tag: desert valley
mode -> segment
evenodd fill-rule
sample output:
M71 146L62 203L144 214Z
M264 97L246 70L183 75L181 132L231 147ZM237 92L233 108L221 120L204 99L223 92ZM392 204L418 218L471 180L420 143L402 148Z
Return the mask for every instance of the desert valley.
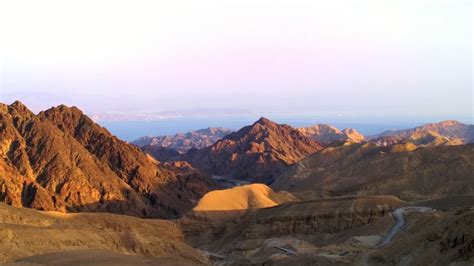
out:
M421 266L474 266L474 177L473 0L235 0L159 1L104 0L98 1L26 0L0 2L0 262L0 266L99 265L158 265Z
M449 120L404 130L388 131L367 137L351 127L342 130L330 125L322 124L301 128L276 123L264 117L236 131L224 128L210 128L168 136L143 137L131 143L119 139L75 107L61 105L35 114L21 102L17 101L9 105L0 103L0 262L9 265L59 265L70 264L93 265L116 264L143 265L401 265L473 265L474 259L474 125Z

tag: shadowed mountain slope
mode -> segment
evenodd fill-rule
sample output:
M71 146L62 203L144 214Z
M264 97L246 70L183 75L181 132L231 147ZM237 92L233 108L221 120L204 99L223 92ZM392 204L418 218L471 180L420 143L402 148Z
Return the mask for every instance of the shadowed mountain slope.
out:
M467 194L474 193L474 145L445 146L417 148L414 144L400 144L389 147L380 147L372 143L364 143L325 149L303 160L279 177L272 185L272 189L282 189L290 192L312 190L315 196L361 194L377 194L394 195L406 200L422 199L451 194Z

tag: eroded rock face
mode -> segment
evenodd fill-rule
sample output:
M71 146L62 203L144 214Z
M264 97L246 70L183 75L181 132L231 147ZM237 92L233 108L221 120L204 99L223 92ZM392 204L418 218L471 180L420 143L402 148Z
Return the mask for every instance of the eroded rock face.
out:
M210 147L198 150L191 150L185 155L185 159L190 162L198 168L210 174L224 176L237 179L251 180L256 182L271 183L275 177L286 169L290 165L295 163L304 158L308 155L317 152L323 148L322 144L309 138L290 126L277 124L265 118L262 118L255 123L227 136Z
M22 206L41 210L110 212L145 217L156 217L167 218L176 217L192 207L197 199L214 186L213 182L196 170L191 171L159 165L136 147L120 140L95 123L75 107L58 106L36 115L18 101L9 106L1 104L0 112L0 200L18 207Z
M391 210L404 204L403 202L394 197L362 197L346 197L294 202L282 205L274 208L264 209L260 210L254 214L252 222L244 231L244 236L251 239L277 237L293 235L308 235L324 233L331 234L342 232L373 223L388 214Z

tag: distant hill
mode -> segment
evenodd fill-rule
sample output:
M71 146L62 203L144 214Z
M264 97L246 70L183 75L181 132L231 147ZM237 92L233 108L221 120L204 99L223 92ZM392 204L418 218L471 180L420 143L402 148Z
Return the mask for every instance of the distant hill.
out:
M264 118L262 118L252 125L245 127L238 131L228 135L213 145L207 148L190 150L183 158L188 161L196 167L212 175L218 175L238 179L250 180L256 182L271 183L275 177L283 172L288 166L297 162L307 156L324 148L319 142L311 139L297 130L287 125L281 125Z
M347 128L342 131L335 127L330 125L322 124L317 124L309 127L299 128L298 130L302 133L311 138L315 140L328 145L334 142L348 141L359 142L364 141L365 137L355 129Z
M449 145L457 145L470 143L474 143L474 125L469 125L453 120L449 120L436 123L426 124L415 128L402 130L388 131L368 137L371 141L381 146L389 146L394 144L408 141L420 145L430 146Z
M41 210L71 212L79 211L98 212L110 212L145 217L174 218L192 208L195 201L208 191L216 186L214 182L194 169L187 167L180 168L170 164L159 164L153 159L140 151L137 147L120 140L95 123L75 107L59 106L35 115L25 106L18 101L10 105L0 104L0 200L17 207L28 207Z
M419 148L412 143L398 144L388 147L380 147L373 143L358 144L327 148L301 161L276 179L271 187L276 190L285 190L292 192L312 191L316 196L363 195L394 195L406 200L414 200L453 194L467 194L474 193L473 175L474 171L474 145L423 147Z
M158 152L164 148L168 150L176 151L179 153L184 153L193 148L204 148L210 146L227 135L233 132L232 130L224 128L218 127L216 128L208 128L190 132L186 133L180 133L170 136L143 137L137 140L132 142L135 145L142 147L146 147L145 151L146 151L153 155L154 151Z

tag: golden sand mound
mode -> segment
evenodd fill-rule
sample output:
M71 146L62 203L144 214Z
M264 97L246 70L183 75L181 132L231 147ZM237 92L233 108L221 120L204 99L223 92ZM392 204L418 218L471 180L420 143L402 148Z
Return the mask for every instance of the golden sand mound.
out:
M245 210L263 208L275 206L279 204L277 200L273 196L274 192L267 186L263 184L253 184L249 185L246 185L223 190L218 190L207 193L199 202L197 206L193 210L197 212L214 211L241 211Z

